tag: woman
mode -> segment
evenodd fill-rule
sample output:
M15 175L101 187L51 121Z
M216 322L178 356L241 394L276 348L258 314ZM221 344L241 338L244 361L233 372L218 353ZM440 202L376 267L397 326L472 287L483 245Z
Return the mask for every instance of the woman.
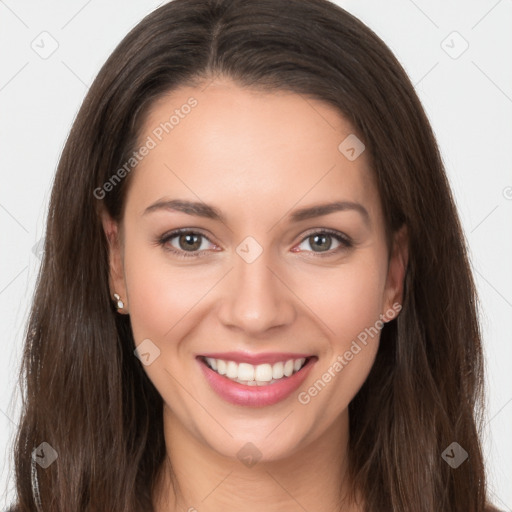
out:
M100 71L76 119L61 158L52 193L42 266L30 319L24 359L25 403L16 446L17 510L228 511L232 510L421 511L487 511L484 467L478 434L483 381L481 343L474 288L460 224L434 136L409 78L384 43L356 18L326 0L174 0L148 16L126 36Z

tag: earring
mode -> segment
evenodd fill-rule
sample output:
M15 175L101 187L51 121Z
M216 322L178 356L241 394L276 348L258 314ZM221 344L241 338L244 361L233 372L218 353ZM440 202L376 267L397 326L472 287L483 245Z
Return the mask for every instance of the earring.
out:
M113 295L116 302L117 300L117 304L116 304L118 309L122 309L124 308L124 304L119 295L120 294L115 293Z

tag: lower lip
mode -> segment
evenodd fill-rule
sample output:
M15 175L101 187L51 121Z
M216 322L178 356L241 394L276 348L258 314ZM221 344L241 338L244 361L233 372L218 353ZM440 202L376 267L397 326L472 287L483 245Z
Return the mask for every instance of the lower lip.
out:
M222 398L228 402L237 405L257 407L272 405L277 403L285 399L293 393L303 383L317 359L316 357L311 357L302 368L291 376L275 383L263 386L248 386L235 382L228 378L219 374L207 366L207 365L201 358L197 358L200 366L204 374L212 389Z

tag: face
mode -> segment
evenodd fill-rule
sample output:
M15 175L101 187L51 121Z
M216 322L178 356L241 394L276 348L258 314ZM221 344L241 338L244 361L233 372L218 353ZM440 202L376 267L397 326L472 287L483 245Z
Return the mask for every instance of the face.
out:
M180 88L154 104L141 133L138 156L120 225L103 216L104 227L111 240L111 287L124 301L123 313L129 313L135 341L145 370L164 400L166 416L203 445L232 458L245 443L252 442L267 461L282 458L319 438L347 413L348 405L365 380L374 361L383 323L398 313L407 256L403 232L391 248L387 247L382 209L365 150L361 152L351 125L327 104L292 93L278 92L270 94L244 89L227 80L215 81L206 88ZM253 383L234 383L235 378Z

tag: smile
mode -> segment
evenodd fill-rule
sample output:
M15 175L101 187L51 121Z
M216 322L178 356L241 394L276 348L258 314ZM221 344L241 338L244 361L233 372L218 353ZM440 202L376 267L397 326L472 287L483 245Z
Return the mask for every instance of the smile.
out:
M197 360L210 388L223 400L236 405L259 407L275 404L287 398L302 384L318 359L316 356L304 357L282 361L278 361L272 364L266 363L255 365L243 362L238 363L230 360L198 356Z

